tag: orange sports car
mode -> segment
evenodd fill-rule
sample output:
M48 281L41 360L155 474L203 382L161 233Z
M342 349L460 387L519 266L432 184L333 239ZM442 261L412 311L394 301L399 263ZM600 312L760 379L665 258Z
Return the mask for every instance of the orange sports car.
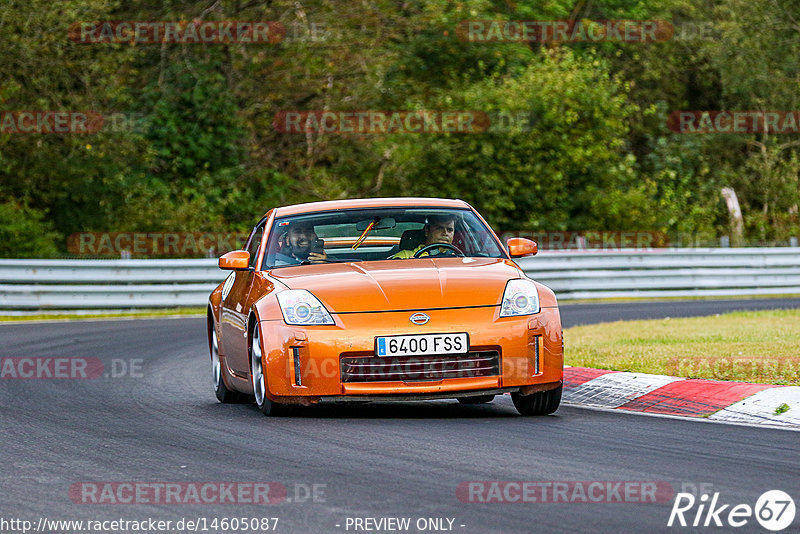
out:
M536 254L535 242L515 237L504 246L477 211L464 201L427 198L386 198L319 202L271 209L255 226L244 249L230 252L219 258L219 267L233 272L210 295L208 306L208 336L216 397L222 402L253 401L267 415L283 414L289 406L334 401L416 400L454 398L463 403L485 403L507 392L522 415L548 415L558 408L562 394L563 362L562 328L556 298L550 289L528 278L511 258Z

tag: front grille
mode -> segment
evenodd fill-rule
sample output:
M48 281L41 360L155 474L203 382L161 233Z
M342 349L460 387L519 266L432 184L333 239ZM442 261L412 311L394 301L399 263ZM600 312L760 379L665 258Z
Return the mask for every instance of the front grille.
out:
M476 351L465 354L451 355L379 357L373 356L342 356L340 361L342 382L346 382L427 381L455 378L472 378L498 376L500 371L500 359L498 351Z

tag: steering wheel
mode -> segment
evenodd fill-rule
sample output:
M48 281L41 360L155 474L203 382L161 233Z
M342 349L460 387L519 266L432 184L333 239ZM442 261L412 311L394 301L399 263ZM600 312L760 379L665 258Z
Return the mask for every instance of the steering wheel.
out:
M434 243L422 247L414 254L413 258L419 258L423 253L428 252L434 249L442 248L446 248L451 249L455 254L453 255L464 257L465 255L462 251L455 246L451 244L447 243Z

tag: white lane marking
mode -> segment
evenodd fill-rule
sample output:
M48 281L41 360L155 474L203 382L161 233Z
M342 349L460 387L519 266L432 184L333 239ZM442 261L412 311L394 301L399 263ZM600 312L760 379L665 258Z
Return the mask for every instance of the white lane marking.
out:
M751 423L760 426L765 424L774 425L788 425L800 427L800 386L789 386L764 389L709 416L710 420L718 421ZM789 409L784 411L778 409L785 404ZM776 414L776 410L784 412Z
M685 379L661 375L655 375L640 373L619 372L617 373L608 373L588 381L575 388L564 393L564 400L571 403L611 408L615 408L663 386L670 383Z
M618 415L623 414L633 416L641 416L661 418L679 420L698 423L719 424L756 428L766 428L776 430L786 430L800 432L800 426L781 425L773 422L760 424L719 420L713 420L703 417L674 415L672 414L664 414L626 410L621 410L614 408L610 408L577 404L566 402L562 402L562 406L568 407L608 413L613 413ZM553 415L559 415L558 411Z

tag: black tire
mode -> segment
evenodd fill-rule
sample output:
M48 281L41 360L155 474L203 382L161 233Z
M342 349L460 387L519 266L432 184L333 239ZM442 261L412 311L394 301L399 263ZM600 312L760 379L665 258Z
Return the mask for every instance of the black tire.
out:
M212 369L212 381L216 397L220 403L238 403L243 401L243 397L241 393L228 389L224 382L222 375L221 361L219 355L218 341L214 324L210 322L211 345L210 349L211 353Z
M255 402L260 411L265 415L270 416L282 416L289 414L289 405L277 403L270 400L266 394L267 389L266 378L264 371L259 329L258 324L255 324L253 330L249 349L251 365L251 380L253 385Z
M563 386L557 388L552 390L540 392L529 395L522 395L519 393L511 393L512 400L519 413L524 416L535 416L551 414L557 410L560 404Z
M461 397L457 398L458 402L466 405L483 404L492 402L495 397L494 393L493 394L485 395L465 397Z

